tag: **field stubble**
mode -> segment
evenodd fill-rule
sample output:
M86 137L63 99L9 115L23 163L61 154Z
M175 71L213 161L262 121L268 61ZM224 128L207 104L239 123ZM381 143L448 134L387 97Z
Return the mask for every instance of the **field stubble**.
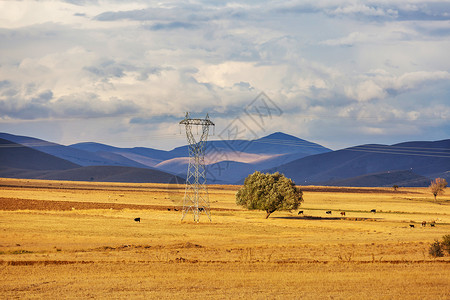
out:
M0 286L0 295L7 297L54 297L63 293L72 297L124 297L187 298L200 293L212 298L316 298L321 297L354 298L420 298L433 296L444 299L450 297L450 258L433 259L427 253L432 241L450 233L450 202L448 196L443 196L436 204L425 188L402 189L400 194L388 189L342 189L318 187L306 187L304 194L303 215L287 212L276 212L266 221L263 212L243 210L235 205L236 186L210 186L212 223L203 215L199 224L189 221L180 222L181 214L179 210L184 186L148 184L110 184L0 179L0 273L4 279ZM421 226L421 221L436 222L436 227ZM324 214L331 209L332 215ZM141 222L133 221L140 216Z

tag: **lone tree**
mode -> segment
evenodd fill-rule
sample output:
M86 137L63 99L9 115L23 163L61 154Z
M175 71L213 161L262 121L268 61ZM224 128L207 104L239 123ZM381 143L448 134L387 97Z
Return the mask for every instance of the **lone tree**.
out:
M266 220L275 210L290 210L297 209L299 205L303 202L301 190L295 186L295 184L292 180L277 172L273 174L266 173L266 174L256 171L245 179L244 186L236 193L236 203L251 210L257 209L266 211Z
M443 194L445 189L447 186L447 182L445 179L441 178L437 178L433 181L432 181L429 187L429 188L431 192L434 196L435 202L436 200L437 195L441 195Z

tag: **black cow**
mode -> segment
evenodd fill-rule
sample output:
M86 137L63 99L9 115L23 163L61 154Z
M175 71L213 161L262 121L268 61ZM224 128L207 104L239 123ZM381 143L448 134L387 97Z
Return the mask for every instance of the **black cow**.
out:
M303 209L302 211L299 211L298 214L299 215L304 213Z
M333 211L326 211L326 214L330 214L331 216L332 212Z
M204 209L205 208L201 207L199 208L198 209L199 213L200 212L204 211Z
M139 222L140 222L141 218L140 217L138 218L134 218L134 221Z
M373 209L369 212L376 213L376 209Z
M414 228L416 226L412 224L408 225L411 227L409 228Z

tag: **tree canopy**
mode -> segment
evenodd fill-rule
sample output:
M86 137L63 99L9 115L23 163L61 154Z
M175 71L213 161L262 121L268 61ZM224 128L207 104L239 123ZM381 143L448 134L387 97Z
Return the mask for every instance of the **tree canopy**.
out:
M257 171L247 177L242 188L237 191L236 198L236 203L251 210L263 210L267 213L266 218L270 217L270 214L277 210L290 210L297 209L303 200L301 190L295 186L295 184L292 180L277 172L273 174L268 173L264 174Z
M447 182L445 179L441 178L437 178L433 181L432 181L429 187L429 188L431 192L434 196L435 201L438 194L439 195L443 194L445 189L447 186Z

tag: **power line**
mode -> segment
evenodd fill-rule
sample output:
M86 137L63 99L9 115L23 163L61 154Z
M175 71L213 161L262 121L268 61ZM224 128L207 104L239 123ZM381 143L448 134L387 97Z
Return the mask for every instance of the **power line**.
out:
M388 154L403 155L422 156L431 157L450 158L450 148L413 147L389 145L375 145L365 145L336 150L337 151L349 151L373 153ZM324 149L325 147L317 144L305 141L294 141L275 139L266 139L262 140L249 140L248 143L259 143L286 146L308 148ZM59 144L50 142L43 141L41 142L26 142L15 144L4 144L0 145L0 148L13 148L26 146L27 147L47 147L60 146ZM144 136L136 136L127 140L157 139L161 140L170 138L177 139L181 138L181 135L165 134L160 135ZM221 142L234 141L232 140L214 140L210 142L223 141Z

